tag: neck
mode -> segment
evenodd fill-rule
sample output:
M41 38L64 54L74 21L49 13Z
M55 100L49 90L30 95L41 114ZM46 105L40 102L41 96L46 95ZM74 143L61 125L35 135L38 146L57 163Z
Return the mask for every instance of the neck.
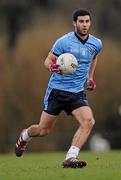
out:
M75 32L79 38L81 38L83 40L87 39L87 38L89 35L88 34L84 35L82 35L77 32Z
M85 44L87 42L89 35L90 34L83 36L79 36L75 31L75 35L82 44ZM83 37L83 38L82 39L82 37Z

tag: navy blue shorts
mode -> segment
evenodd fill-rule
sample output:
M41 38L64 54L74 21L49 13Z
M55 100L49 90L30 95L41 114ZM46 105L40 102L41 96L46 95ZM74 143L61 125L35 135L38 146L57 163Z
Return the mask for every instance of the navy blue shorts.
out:
M88 106L88 102L87 97L85 91L77 92L79 93L74 93L66 91L54 89L51 89L51 91L47 90L46 95L45 93L44 104L44 111L48 113L48 114L55 115L59 115L59 114L62 110L66 112L69 115L71 115L71 113L73 110L83 106Z

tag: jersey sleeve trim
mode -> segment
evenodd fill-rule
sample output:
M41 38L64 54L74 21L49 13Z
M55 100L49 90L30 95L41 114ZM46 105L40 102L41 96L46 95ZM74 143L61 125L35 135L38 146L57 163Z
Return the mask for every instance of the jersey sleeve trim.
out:
M52 55L53 54L58 57L59 55L56 53L52 51Z

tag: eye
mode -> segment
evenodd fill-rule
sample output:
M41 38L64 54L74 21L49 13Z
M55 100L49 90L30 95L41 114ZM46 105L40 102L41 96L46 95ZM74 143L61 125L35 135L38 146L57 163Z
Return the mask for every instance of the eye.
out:
M86 23L89 23L89 20L86 20Z
M83 20L79 20L80 23L83 23L85 21Z

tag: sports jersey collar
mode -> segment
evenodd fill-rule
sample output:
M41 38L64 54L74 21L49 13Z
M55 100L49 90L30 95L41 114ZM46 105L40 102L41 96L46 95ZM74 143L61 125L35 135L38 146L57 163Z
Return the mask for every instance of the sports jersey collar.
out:
M74 32L75 36L79 39L79 42L80 40L82 44L85 44L87 41L89 37L89 34L85 40L84 38L84 40L79 37L76 32Z

